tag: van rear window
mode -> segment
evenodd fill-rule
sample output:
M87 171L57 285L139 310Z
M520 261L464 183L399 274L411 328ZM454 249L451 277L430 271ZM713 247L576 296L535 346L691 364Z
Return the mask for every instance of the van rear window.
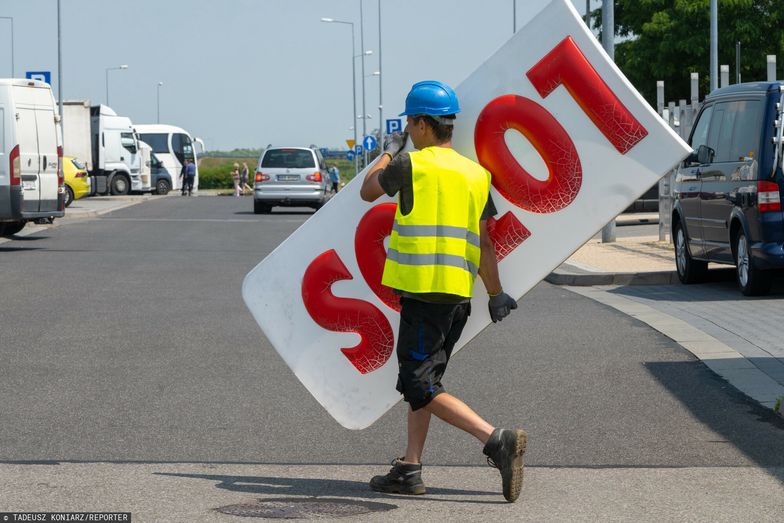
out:
M273 149L267 150L262 160L261 168L315 168L316 166L312 152L310 150L294 149Z

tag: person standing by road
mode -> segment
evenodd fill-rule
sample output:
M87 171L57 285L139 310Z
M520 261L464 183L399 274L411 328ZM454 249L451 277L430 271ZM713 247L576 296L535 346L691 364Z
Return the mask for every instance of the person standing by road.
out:
M195 180L196 171L196 167L194 161L186 159L183 167L181 172L182 182L182 195L185 196L185 195L192 196L193 188Z
M334 163L329 167L328 171L332 185L332 188L335 193L337 193L339 189L340 175L338 167Z
M459 399L445 391L441 381L453 348L459 338L471 312L470 301L475 277L479 273L490 297L488 306L492 322L503 320L518 305L501 287L494 247L488 233L486 220L497 212L489 194L491 174L480 165L462 156L453 149L451 142L455 116L460 110L457 96L448 85L436 81L425 81L414 84L407 97L403 115L407 117L406 133L391 136L380 159L364 178L360 194L364 201L372 202L384 194L399 197L381 282L401 295L400 325L396 350L399 368L397 389L409 404L407 423L407 448L403 457L394 460L389 474L371 478L370 487L375 491L405 494L424 494L426 490L421 475L421 458L432 413L448 423L473 435L483 444L488 463L501 471L503 496L512 503L519 497L523 479L523 457L528 437L524 430L495 428ZM401 153L409 136L417 151Z
M183 163L179 176L181 180L181 195L186 197L187 192L186 183L187 177L186 172L189 161L186 158Z
M253 191L248 185L249 168L246 162L242 162L242 167L240 171L240 189L243 195L244 195L246 191Z
M235 198L241 197L240 174L239 168L239 164L235 162L232 169L231 174L233 183L234 193Z

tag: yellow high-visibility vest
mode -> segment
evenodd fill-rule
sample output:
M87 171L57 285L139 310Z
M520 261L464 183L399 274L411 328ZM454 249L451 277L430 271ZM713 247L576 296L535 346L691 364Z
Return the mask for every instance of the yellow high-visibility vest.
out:
M408 215L403 216L398 204L381 282L391 288L412 293L443 293L471 298L474 281L479 270L480 256L480 239L479 222L487 201L491 178L490 173L480 165L462 156L453 149L435 146L409 153L411 160L414 201L413 208Z

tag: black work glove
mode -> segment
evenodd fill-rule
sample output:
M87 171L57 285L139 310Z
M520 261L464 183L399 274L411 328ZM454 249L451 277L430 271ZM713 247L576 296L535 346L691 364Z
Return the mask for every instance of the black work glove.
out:
M502 291L500 294L490 297L488 304L488 307L491 318L494 323L501 320L510 314L510 310L517 309L517 303L512 297Z
M404 132L402 133L394 133L390 135L387 135L385 142L384 153L389 154L392 159L404 149L407 139L408 133Z

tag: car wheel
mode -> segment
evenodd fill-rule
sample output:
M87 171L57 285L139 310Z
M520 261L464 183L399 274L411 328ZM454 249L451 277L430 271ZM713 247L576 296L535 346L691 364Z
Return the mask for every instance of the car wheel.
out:
M707 271L707 262L693 259L689 252L684 230L679 222L675 227L674 239L675 247L675 255L676 267L679 279L684 284L690 284L704 281Z
M166 179L161 179L156 182L156 194L161 195L167 195L171 188L169 183Z
M130 182L128 178L122 174L113 176L111 183L111 194L116 195L124 195L129 194L130 190Z
M70 206L74 199L74 194L71 188L67 185L65 185L64 196L64 204L65 208Z
M735 253L736 271L737 281L742 294L746 296L755 296L767 294L771 288L772 282L772 273L760 270L755 267L749 246L747 237L743 231L740 231L736 237L734 249Z
M271 208L272 208L269 204L265 204L261 202L255 201L254 202L254 213L257 214L268 214L271 212Z
M23 229L26 224L26 221L21 220L19 221L0 223L0 236L11 236L19 232Z

